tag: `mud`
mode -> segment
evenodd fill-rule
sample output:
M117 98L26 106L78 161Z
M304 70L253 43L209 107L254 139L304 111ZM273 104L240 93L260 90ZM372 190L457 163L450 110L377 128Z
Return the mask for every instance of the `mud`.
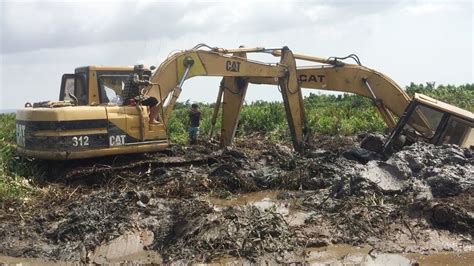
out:
M153 262L211 262L225 258L241 258L248 262L258 263L272 258L271 262L284 263L308 261L307 253L314 249L336 245L367 247L381 253L404 253L427 254L442 252L472 252L474 229L474 165L473 150L450 145L437 147L421 143L412 144L385 161L370 157L365 163L347 156L347 151L359 146L360 138L318 136L317 146L303 156L292 152L287 143L275 143L258 136L238 140L235 146L221 149L211 143L204 143L191 147L174 147L165 153L103 159L51 165L46 179L38 184L41 188L29 204L22 205L2 204L0 215L0 254L10 257L33 258L48 261L95 263L132 261ZM367 265L380 262L366 255ZM404 256L402 261L409 263L416 258Z

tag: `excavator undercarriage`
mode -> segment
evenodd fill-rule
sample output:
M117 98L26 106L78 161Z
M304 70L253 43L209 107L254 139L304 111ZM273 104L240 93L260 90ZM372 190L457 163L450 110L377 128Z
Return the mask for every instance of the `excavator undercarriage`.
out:
M132 67L89 66L76 69L74 74L65 74L62 80L59 102L45 102L33 105L29 104L17 112L17 148L19 154L43 159L64 160L133 153L143 153L164 150L169 146L167 122L186 80L198 76L222 76L212 120L211 135L215 128L218 111L222 109L220 140L221 147L230 145L234 137L247 90L250 84L267 84L279 86L281 92L294 149L300 153L305 151L309 134L303 105L302 88L327 90L353 93L372 99L381 116L391 130L395 128L386 144L387 149L391 148L409 127L412 136L421 136L427 141L437 144L452 143L464 146L473 145L474 134L472 128L474 117L473 113L417 95L413 101L393 80L379 72L362 66L356 56L352 55L357 64L345 64L341 58L321 58L296 54L286 47L273 49L252 48L225 49L199 45L192 49L172 54L150 76L151 85L145 90L147 95L158 99L158 124L148 124L148 107L123 105L118 101L125 81L133 71ZM443 126L434 127L431 114L412 106L416 103L431 107L444 115ZM279 63L266 63L247 59L248 53L268 53L280 58ZM296 60L318 63L317 66L297 67Z

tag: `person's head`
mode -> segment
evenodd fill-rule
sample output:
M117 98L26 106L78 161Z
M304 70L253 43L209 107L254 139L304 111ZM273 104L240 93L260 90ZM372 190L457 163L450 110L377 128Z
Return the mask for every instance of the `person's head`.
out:
M192 104L191 106L192 110L196 111L197 109L198 111L199 106L196 104Z
M142 77L143 75L143 79L148 80L150 80L152 74L151 70L147 69L144 69L143 73Z
M139 73L143 73L145 69L144 65L142 64L137 64L139 65L135 65L134 68L134 72Z

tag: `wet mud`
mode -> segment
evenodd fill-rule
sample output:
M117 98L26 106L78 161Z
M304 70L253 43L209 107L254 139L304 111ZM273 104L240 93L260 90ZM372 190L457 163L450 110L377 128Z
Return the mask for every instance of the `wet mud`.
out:
M253 136L238 140L234 146L222 149L211 143L203 143L190 147L174 147L165 153L109 158L58 165L49 164L48 178L39 184L41 190L30 203L20 206L4 203L0 213L0 261L8 258L39 259L42 263L51 261L94 263L119 262L169 263L210 262L223 263L237 259L250 263L268 262L279 263L306 262L323 263L332 259L338 263L354 261L363 265L380 264L383 257L403 265L409 265L430 255L446 252L472 258L474 227L474 165L473 150L450 145L438 147L422 143L416 143L394 154L388 159L347 156L348 150L359 148L361 138L317 136L312 149L304 155L295 154L287 143L276 143L259 136ZM323 261L321 250L343 245L364 250L363 254L345 261L335 257ZM370 144L365 141L363 146L370 149Z

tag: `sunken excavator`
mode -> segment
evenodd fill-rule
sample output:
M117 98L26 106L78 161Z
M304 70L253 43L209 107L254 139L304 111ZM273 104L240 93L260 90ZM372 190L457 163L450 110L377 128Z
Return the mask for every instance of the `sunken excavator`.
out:
M127 80L133 72L133 67L116 67L92 66L77 68L74 74L65 74L62 78L59 100L25 105L23 109L17 111L16 122L17 150L23 156L54 160L78 159L123 154L152 152L166 149L169 145L166 127L170 115L186 79L198 76L222 76L211 124L214 129L218 111L222 109L220 142L222 146L230 145L234 137L248 84L271 84L279 86L295 151L302 152L306 149L309 131L306 124L301 88L318 89L354 93L372 99L381 116L392 131L385 143L385 150L420 139L435 144L451 143L466 146L474 145L474 115L467 111L419 94L412 99L391 79L379 72L362 66L356 56L351 55L357 64L343 63L344 58L323 58L294 54L286 47L273 49L253 48L221 49L200 44L192 49L171 54L157 69L150 73L150 84L144 90L145 94L158 99L158 123L149 123L149 106L116 104L113 99L120 96ZM248 53L268 53L280 58L279 63L271 64L247 59ZM312 62L318 65L307 67L297 67L296 60Z

